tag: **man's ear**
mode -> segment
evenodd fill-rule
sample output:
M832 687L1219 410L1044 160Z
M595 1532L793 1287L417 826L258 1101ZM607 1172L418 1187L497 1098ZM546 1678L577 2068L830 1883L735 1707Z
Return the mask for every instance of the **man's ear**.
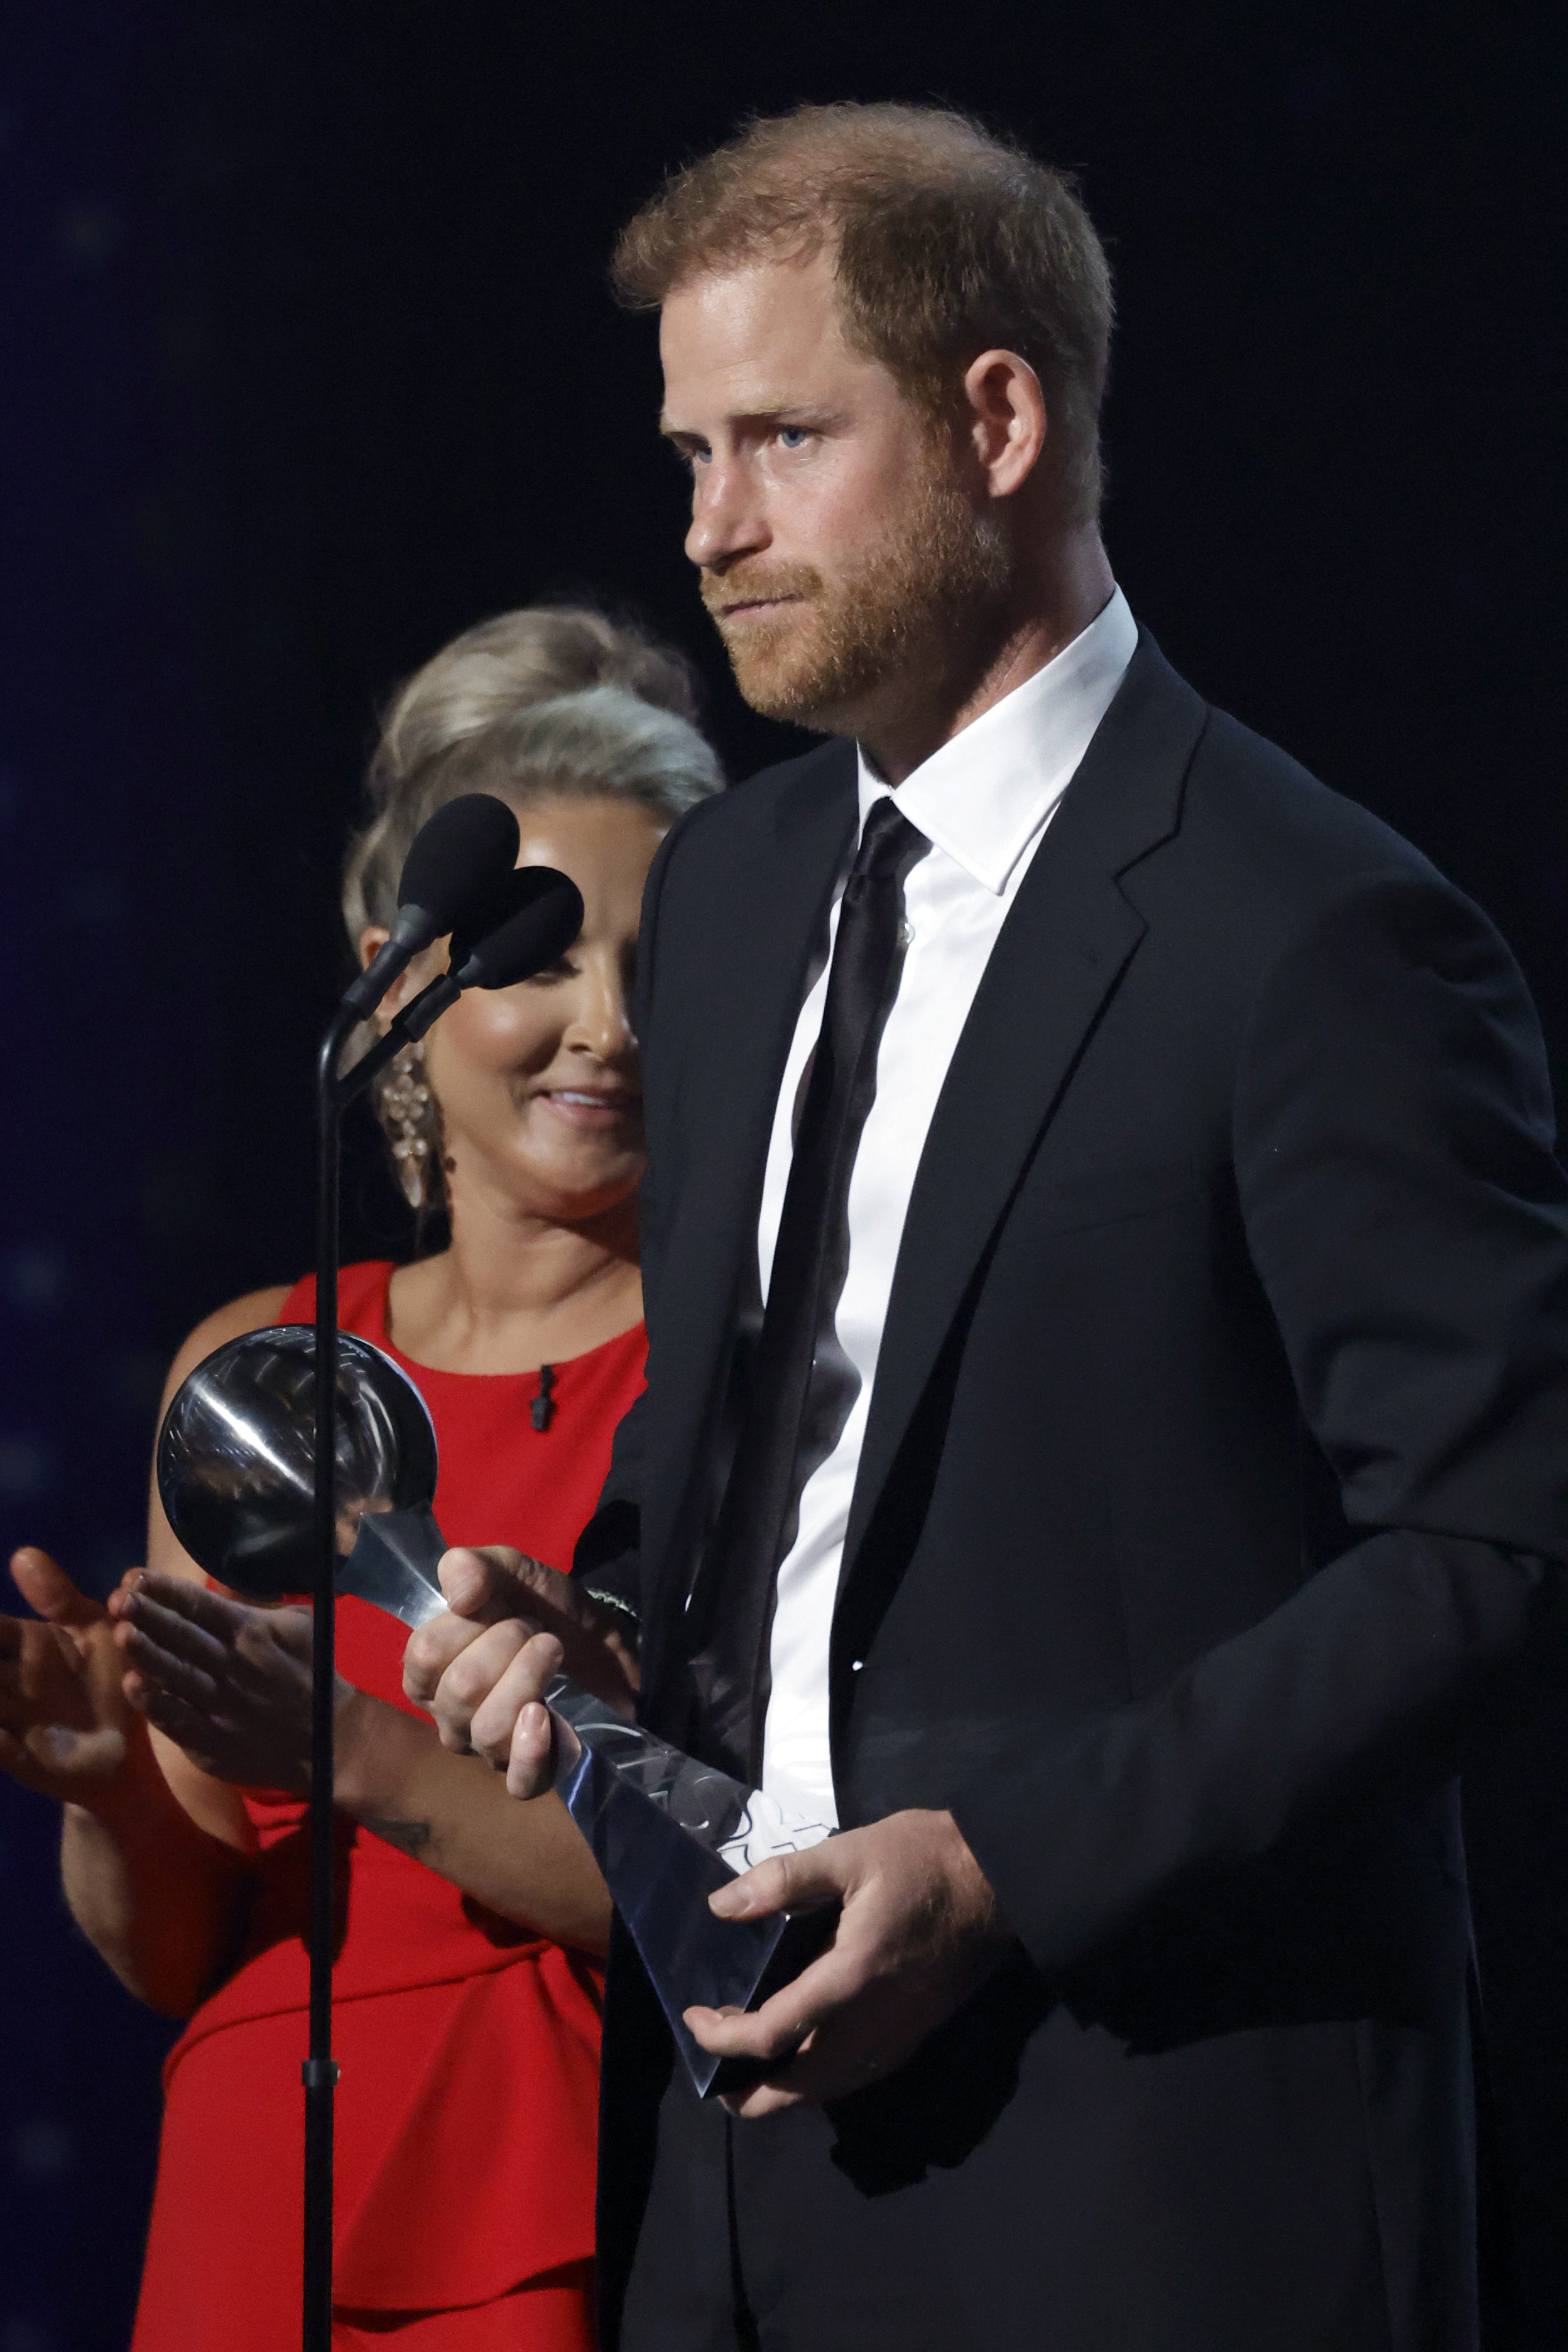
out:
M1046 446L1048 426L1045 398L1036 372L1017 352L994 348L980 354L964 373L964 395L970 410L969 438L992 498L1014 496L1035 471Z

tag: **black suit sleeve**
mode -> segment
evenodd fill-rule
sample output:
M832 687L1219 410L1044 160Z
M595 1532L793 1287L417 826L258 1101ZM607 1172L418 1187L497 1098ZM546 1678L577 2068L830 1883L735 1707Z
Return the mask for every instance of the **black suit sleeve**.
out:
M1258 991L1239 1063L1234 1108L1235 1166L1248 1249L1279 1328L1307 1424L1333 1468L1356 1542L1265 1620L1205 1654L1151 1700L1037 1738L1021 1727L952 1809L1011 1922L1038 1965L1055 1969L1084 1958L1167 1895L1261 1856L1317 1810L1361 1791L1391 1794L1447 1777L1477 1716L1514 1699L1531 1676L1562 1681L1568 1527L1568 1212L1551 1144L1551 1105L1534 1013L1506 949L1473 907L1437 880L1399 874L1349 887L1278 956Z

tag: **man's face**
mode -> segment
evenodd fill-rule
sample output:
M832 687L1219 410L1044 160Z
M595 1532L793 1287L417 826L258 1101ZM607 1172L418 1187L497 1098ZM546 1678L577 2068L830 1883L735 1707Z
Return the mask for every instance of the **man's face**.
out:
M664 430L692 471L693 517L686 551L701 570L701 594L724 639L742 693L761 712L822 729L867 734L890 695L929 692L959 667L1006 585L1003 547L961 488L955 460L883 364L853 352L842 334L830 254L805 262L766 260L694 280L668 297L660 323L665 383Z

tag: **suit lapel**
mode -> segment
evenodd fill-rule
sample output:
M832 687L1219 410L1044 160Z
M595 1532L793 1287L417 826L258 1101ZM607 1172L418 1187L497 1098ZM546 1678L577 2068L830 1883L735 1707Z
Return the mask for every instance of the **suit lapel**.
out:
M681 1024L693 1066L675 1079L681 1097L682 1171L658 1291L651 1373L658 1389L657 1357L702 1370L668 1384L675 1415L659 1428L658 1441L668 1460L690 1463L700 1477L708 1468L704 1430L727 1373L736 1307L755 1237L763 1175L781 1078L796 1023L810 959L857 823L856 762L852 744L836 741L793 781L748 840L728 842L723 882L702 903L703 1020ZM655 1557L684 1574L689 1568L684 1543L658 1542ZM691 1501L689 1487L668 1532L673 1534Z
M1145 923L1120 888L1116 876L1176 829L1184 772L1205 719L1205 705L1167 667L1151 638L1142 637L1128 673L1039 846L994 948L946 1076L921 1160L901 1238L847 1535L838 1617L852 1591L863 1538L905 1433L967 1290L1097 1019L1142 938Z

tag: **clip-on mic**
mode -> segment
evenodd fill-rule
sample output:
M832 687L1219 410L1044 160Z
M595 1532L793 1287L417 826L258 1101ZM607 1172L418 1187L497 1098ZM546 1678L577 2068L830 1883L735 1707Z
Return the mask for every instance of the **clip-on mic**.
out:
M423 1035L465 988L510 986L557 962L580 932L584 916L582 897L568 877L550 867L515 866L521 836L513 811L492 794L464 795L440 807L415 838L400 877L399 909L385 944L344 995L320 1046L317 1063L318 1159L313 1553L312 1731L310 1793L310 2054L302 2068L305 2095L303 2352L331 2352L333 2091L338 2072L331 2059L331 1972L334 1940L333 1747L336 1422L341 1122L343 1111L403 1045ZM392 1022L386 1034L344 1074L338 1067L345 1044L415 955L448 931L452 941L447 971L427 985Z

